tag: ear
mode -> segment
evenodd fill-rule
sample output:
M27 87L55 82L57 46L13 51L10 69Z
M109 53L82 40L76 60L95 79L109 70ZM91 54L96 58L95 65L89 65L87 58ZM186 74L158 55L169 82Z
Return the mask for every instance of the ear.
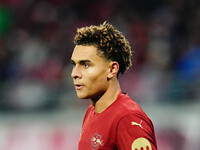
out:
M110 61L109 68L109 72L107 78L108 76L108 80L114 77L115 76L117 76L119 70L119 66L118 62L114 61L112 61L111 63Z

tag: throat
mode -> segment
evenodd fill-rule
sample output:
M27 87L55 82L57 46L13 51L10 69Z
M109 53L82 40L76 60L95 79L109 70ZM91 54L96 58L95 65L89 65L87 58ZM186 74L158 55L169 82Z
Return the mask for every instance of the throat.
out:
M116 90L118 91L115 91L115 93L107 95L106 93L101 97L97 100L96 99L94 100L91 99L90 101L93 106L94 106L95 110L97 113L101 113L109 107L117 98L120 92L120 90Z

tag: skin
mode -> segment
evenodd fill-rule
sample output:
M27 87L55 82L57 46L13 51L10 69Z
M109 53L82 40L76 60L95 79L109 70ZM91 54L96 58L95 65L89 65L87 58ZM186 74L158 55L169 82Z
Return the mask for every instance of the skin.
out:
M98 52L100 51L94 46L89 46L77 45L74 49L71 59L71 61L73 65L71 76L73 79L77 95L80 99L90 99L91 105L92 103L97 113L101 113L115 101L120 91L121 91L118 79L117 78L117 74L119 70L119 64L115 61L107 60L102 56L100 56Z

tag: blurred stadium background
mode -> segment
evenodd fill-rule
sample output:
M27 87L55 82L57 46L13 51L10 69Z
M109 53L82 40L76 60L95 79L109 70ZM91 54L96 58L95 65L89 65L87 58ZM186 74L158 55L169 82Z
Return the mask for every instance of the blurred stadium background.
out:
M131 97L138 103L150 117L154 123L157 138L157 142L159 150L200 150L200 98L200 0L194 0L83 0L1 0L0 3L0 150L76 150L83 117L86 109L89 103L85 100L80 100L76 97L70 76L71 71L70 58L74 46L72 41L77 27L87 26L93 24L99 24L106 20L112 24L124 34L128 39L134 51L133 66L127 73L119 78L122 86L123 91L128 92Z

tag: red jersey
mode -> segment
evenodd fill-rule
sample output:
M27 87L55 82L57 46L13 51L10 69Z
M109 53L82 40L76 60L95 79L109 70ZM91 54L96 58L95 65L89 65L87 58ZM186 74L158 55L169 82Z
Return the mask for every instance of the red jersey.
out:
M126 94L120 92L116 100L106 109L101 113L96 113L93 105L90 105L85 115L82 128L82 132L80 136L79 146L79 150L157 150L156 142L153 124L146 114L142 110L139 105L135 102Z

